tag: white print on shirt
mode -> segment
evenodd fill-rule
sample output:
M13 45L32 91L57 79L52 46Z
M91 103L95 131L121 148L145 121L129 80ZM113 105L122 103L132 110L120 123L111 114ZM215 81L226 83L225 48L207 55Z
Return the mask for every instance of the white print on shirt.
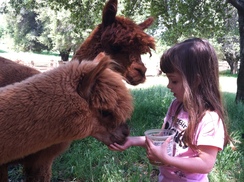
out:
M183 136L188 125L188 121L179 119L177 117L175 124L173 125L174 121L173 123L175 117L174 116L170 118L169 121L166 121L165 128L165 129L169 129L175 131L176 133L174 137L174 141L175 143L173 147L173 156L178 155L178 151L177 149L178 147L187 150L188 147L186 143L184 143L183 138ZM177 170L173 172L180 178L185 178L186 176L183 171Z
M174 119L174 115L173 117L169 119L172 121L166 121L165 129L169 129L175 131L176 133L174 137L174 141L181 147L185 149L186 147L187 149L187 144L183 142L183 136L188 125L188 122L184 120L181 120L177 118L175 123L174 125L172 124Z

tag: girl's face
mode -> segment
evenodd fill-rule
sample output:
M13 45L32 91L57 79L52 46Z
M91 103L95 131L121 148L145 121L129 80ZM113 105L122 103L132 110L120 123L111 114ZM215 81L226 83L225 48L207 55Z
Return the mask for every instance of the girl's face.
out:
M177 72L172 72L174 73L167 73L166 75L168 79L169 82L168 83L167 87L170 89L174 96L175 97L181 102L183 102L184 89L181 75Z

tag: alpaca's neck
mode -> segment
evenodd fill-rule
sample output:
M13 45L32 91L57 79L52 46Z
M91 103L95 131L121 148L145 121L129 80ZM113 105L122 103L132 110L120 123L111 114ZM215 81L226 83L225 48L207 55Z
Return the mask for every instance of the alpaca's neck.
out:
M80 61L87 59L85 60L93 60L99 53L103 51L101 44L101 34L99 30L99 27L97 27L82 44L78 49L75 54L73 58L74 59L78 59Z

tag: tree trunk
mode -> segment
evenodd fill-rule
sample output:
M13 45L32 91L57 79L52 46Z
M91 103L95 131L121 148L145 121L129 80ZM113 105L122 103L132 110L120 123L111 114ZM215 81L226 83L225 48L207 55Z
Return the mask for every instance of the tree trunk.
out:
M60 50L60 54L62 62L63 61L68 61L70 52L71 52L71 48L67 50L66 49Z
M232 75L233 74L237 74L238 72L238 66L239 62L237 61L235 61L233 65Z
M240 102L244 103L244 10L243 12L244 7L240 8L242 9L238 9L238 13L239 17L238 22L239 20L239 24L240 42L240 67L237 79L237 89L236 98L236 102Z

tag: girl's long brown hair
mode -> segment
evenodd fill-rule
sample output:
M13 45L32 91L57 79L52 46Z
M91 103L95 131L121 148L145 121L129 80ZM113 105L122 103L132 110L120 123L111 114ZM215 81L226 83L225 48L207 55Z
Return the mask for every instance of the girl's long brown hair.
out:
M175 45L165 52L162 56L160 62L160 66L161 70L165 73L179 72L181 74L183 82L183 86L185 90L183 98L183 105L184 109L188 112L189 116L189 123L184 135L184 141L192 148L196 148L193 141L196 130L199 123L204 115L206 111L216 111L223 123L225 132L225 140L224 145L226 145L230 140L224 120L227 119L227 115L225 113L219 88L219 75L218 60L214 49L207 40L205 40L198 38L193 38L184 41Z

